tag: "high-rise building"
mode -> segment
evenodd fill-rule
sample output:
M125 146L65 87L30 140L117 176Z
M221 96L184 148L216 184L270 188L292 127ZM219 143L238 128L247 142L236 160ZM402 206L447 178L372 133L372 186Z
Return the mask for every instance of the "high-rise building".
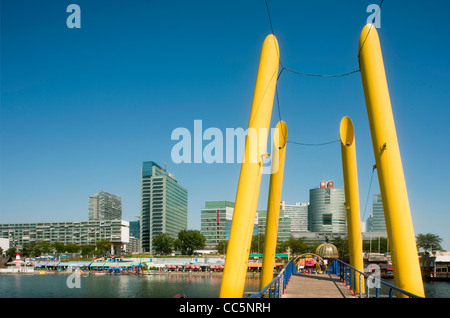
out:
M231 226L231 222L234 209L234 203L229 201L205 201L205 208L201 210L201 234L206 238L205 245L205 249L216 250L218 242L228 240Z
M112 254L119 255L124 250L127 243L129 243L129 222L122 220L95 220L93 221L50 222L32 223L24 223L0 224L0 237L9 239L11 246L18 248L22 248L24 244L38 242L42 241L50 243L59 242L66 244L92 245L101 240L108 240L112 245Z
M289 205L282 201L282 205L281 210L284 210L284 216L291 218L291 227L290 232L308 232L308 209L309 203L301 203L297 202L293 205Z
M226 201L205 201L205 208L201 210L201 234L206 238L205 249L216 250L218 242L230 240L229 239L234 208L234 202ZM258 235L258 213L256 213L253 230L253 235Z
M368 218L367 223L367 232L386 232L386 226L383 207L382 202L381 194L373 194L372 207L372 213L370 217Z
M164 233L168 234L174 238L176 238L179 232L187 229L187 190L176 181L173 175L152 161L144 162L141 171L141 215L140 219L141 233L141 246L143 252L151 252L153 249L153 238L159 234Z
M129 221L130 236L134 237L139 239L140 237L140 220L135 220L137 221Z
M346 221L345 193L343 188L334 188L334 182L330 181L326 182L322 181L319 188L310 189L310 204L308 208L308 226L310 231L315 232L342 233L347 232Z
M284 210L280 209L279 214L277 233L277 241L287 241L291 236L291 218L287 217ZM265 235L266 226L267 218L267 211L265 210L263 211L257 211L258 215L258 235Z
M96 194L89 196L88 209L89 220L96 220L100 221L107 220L120 220L122 217L122 207L121 198L118 196L102 190Z

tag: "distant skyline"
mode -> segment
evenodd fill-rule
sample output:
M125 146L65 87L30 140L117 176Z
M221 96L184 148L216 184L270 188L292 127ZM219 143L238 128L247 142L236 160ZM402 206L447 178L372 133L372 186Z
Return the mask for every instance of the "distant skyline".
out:
M181 126L193 133L195 120L202 120L203 130L213 127L225 132L226 128L247 128L262 43L271 30L264 0L228 1L224 3L200 1L173 1L169 3L143 0L126 3L119 1L29 1L1 1L0 57L1 62L0 149L0 223L76 221L88 220L88 196L102 190L121 196L123 220L133 221L140 213L140 169L144 161L154 161L175 175L176 180L188 190L188 229L200 229L200 212L206 201L225 200L234 202L240 170L240 163L173 163L170 153L176 142L170 138L173 131ZM446 1L424 3L417 1L400 2L386 0L382 6L379 33L415 232L437 234L443 239L442 247L450 251L450 212L446 183L450 178L449 78L450 34L446 13L450 11L450 3ZM318 187L320 181L334 180L336 187L343 187L340 143L332 143L321 146L303 146L293 142L314 144L339 140L339 121L346 115L352 119L355 129L361 216L363 222L369 217L373 193L379 193L376 171L370 186L374 158L360 73L338 78L310 77L284 71L277 82L280 113L274 100L271 127L275 127L280 115L289 128L282 198L286 203L309 202L309 189ZM282 65L304 73L321 74L341 74L359 69L357 55L359 37L368 16L367 7L380 1L313 2L268 0L274 33L278 40ZM67 6L75 2L81 9L81 28L67 28ZM258 209L266 209L269 175L262 179Z

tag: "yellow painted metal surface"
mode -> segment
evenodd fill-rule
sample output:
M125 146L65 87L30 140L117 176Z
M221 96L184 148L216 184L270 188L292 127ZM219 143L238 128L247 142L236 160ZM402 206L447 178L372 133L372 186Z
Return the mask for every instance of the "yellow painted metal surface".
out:
M341 119L340 128L341 152L342 158L343 174L345 194L345 200L347 211L347 225L350 265L364 273L364 267L362 251L361 221L360 216L360 211L359 192L357 170L355 136L353 124L350 118L346 116ZM364 280L360 279L360 275L356 275L355 291L357 294L364 291ZM355 277L352 272L352 281Z
M267 286L273 279L274 275L275 258L279 217L284 169L285 157L287 138L287 127L284 121L281 121L277 124L274 139L274 144L272 154L272 161L267 208L266 224L264 246L262 267L260 281L260 290Z
M230 234L220 292L220 298L239 298L243 296L249 254L260 187L263 164L263 158L266 153L267 142L279 65L279 50L277 41L275 36L271 34L266 37L262 47L250 116L243 163L241 167ZM256 141L251 139L256 135Z
M393 264L395 283L398 287L416 295L424 297L424 292L412 220L398 142L388 89L381 49L377 29L369 23L363 29L360 36L359 51L359 62L366 103L381 194Z

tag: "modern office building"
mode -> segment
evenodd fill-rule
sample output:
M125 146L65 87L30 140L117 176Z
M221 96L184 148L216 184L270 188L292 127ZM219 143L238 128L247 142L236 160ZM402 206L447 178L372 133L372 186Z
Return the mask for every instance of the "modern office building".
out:
M228 240L231 227L231 222L234 209L234 202L226 201L205 201L205 208L201 210L201 233L205 238L205 249L210 250L216 250L218 242Z
M277 241L284 241L288 240L291 236L291 218L287 217L284 210L280 209L278 222L277 237ZM258 235L265 235L266 224L267 218L267 210L261 210L257 211L258 215Z
M333 180L328 182L322 181L319 188L310 189L310 204L308 208L308 227L311 232L338 233L343 233L347 232L346 221L345 193L343 188L335 188Z
M172 174L167 172L153 161L144 162L141 171L141 211L140 224L141 228L140 233L142 252L151 252L153 249L152 242L154 237L161 233L165 233L175 238L181 230L187 230L187 190L178 183Z
M234 202L226 201L205 201L205 208L201 210L201 229L200 233L206 238L205 249L210 250L217 250L217 244L221 241L226 241L229 239L233 214L234 212ZM253 231L253 235L258 235L258 213L256 213Z
M130 232L130 236L134 237L139 239L140 237L140 220L135 220L137 221L130 221L129 224Z
M291 219L291 226L290 230L292 233L297 232L308 232L308 209L309 203L299 203L297 202L293 205L289 205L282 201L281 210L284 210L284 216Z
M386 232L386 226L383 207L382 202L381 194L373 194L372 207L372 212L371 216L367 219L367 232Z
M121 198L118 196L102 190L96 194L89 196L88 211L89 220L95 220L99 221L110 220L122 220L122 205Z
M125 244L129 242L129 222L122 220L107 220L103 221L60 222L40 223L20 223L0 224L0 237L9 239L10 245L20 249L24 244L29 243L42 241L51 243L56 242L60 242L65 244L92 245L101 240L107 240L113 244L113 254L118 255L125 249Z

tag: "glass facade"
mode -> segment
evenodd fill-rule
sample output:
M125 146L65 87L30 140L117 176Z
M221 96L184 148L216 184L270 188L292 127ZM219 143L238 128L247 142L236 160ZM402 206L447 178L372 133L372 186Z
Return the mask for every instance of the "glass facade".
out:
M140 221L138 220L136 221L130 221L129 224L129 228L130 236L131 236L138 239L140 238Z
M118 220L122 219L122 206L121 199L119 196L109 193L105 191L100 191L99 193L89 196L88 211L89 220Z
M343 233L347 231L346 222L345 192L343 188L325 187L327 188L318 188L310 190L310 204L308 208L308 225L309 231L314 232Z
M279 215L277 235L277 241L284 241L288 240L291 236L291 218L287 217L284 210L280 209ZM265 211L257 211L258 215L258 234L261 235L265 235L266 222L267 218L267 211L263 210Z
M221 241L228 241L231 227L231 222L234 209L234 203L229 201L207 201L205 204L205 208L201 210L201 234L206 238L205 247L206 249L215 250L217 249L217 244Z
M367 221L367 231L370 232L386 232L386 226L383 207L382 202L381 194L374 194L373 196L372 207L372 214Z
M282 210L284 210L285 216L291 218L291 232L308 232L308 203L299 203L297 202L293 205L287 205L284 200L282 203Z
M141 171L141 214L140 223L141 229L140 233L141 237L141 247L143 252L152 252L152 241L154 237L161 233L166 233L176 238L179 231L187 229L187 190L183 187L174 179L173 175L167 172L154 162L144 162Z
M205 208L201 210L201 234L205 236L206 240L206 249L217 250L217 244L221 241L225 241L229 240L230 233L233 214L234 212L234 203L229 201L205 201ZM253 235L258 235L258 213L256 213L253 231Z
M24 223L0 224L0 237L9 239L10 245L21 249L25 243L44 241L51 243L56 242L60 242L66 244L71 243L82 245L93 244L100 240L107 240L112 243L123 244L129 242L129 222L121 220L108 220L104 221L61 222L41 223Z

